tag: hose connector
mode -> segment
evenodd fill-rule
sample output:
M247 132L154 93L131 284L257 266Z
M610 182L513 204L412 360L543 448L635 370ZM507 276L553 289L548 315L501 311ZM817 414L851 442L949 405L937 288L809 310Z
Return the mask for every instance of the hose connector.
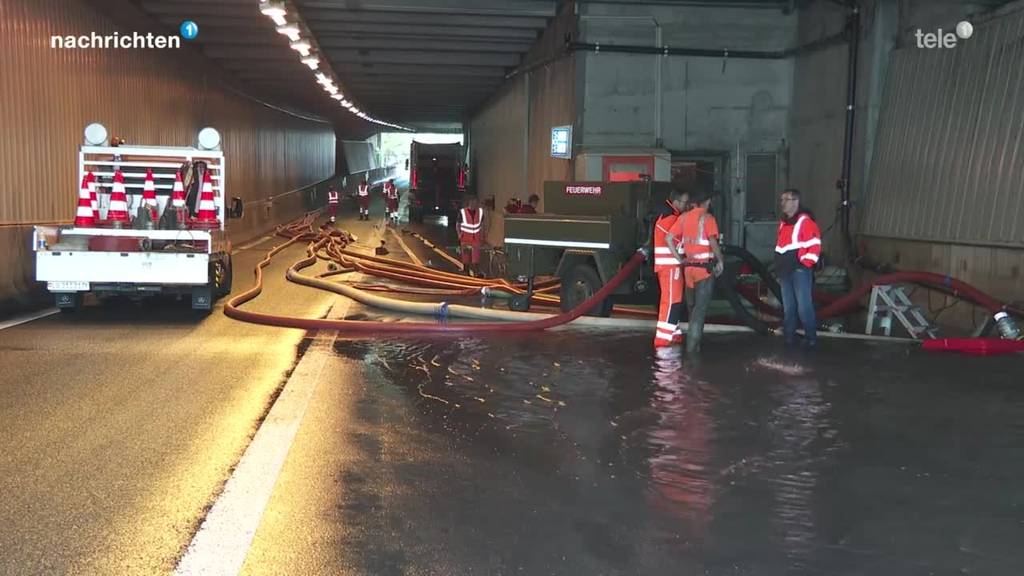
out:
M1012 340L1019 340L1024 339L1020 329L1016 324L1011 316L1005 311L999 311L994 316L998 330L1002 338Z

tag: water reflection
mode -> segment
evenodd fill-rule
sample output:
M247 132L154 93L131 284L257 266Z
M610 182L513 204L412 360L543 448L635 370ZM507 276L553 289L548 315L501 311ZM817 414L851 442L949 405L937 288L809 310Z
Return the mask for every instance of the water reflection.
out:
M647 432L652 453L648 460L651 481L649 491L651 505L674 516L680 521L689 538L703 540L707 531L714 499L715 484L712 479L717 475L711 467L712 429L710 410L714 402L715 393L711 387L703 387L695 375L697 356L689 356L689 363L677 347L655 354L652 374L655 386L649 404L658 416Z
M718 338L698 358L675 354L653 356L647 336L566 332L481 338L339 343L338 350L383 376L385 388L404 395L428 424L435 423L480 467L510 463L516 470L507 487L492 487L495 499L529 477L544 479L546 489L525 505L542 509L559 499L592 539L613 527L632 536L617 547L677 564L683 573L817 574L873 572L879 566L898 566L902 574L943 567L947 562L999 568L1023 565L1012 542L1021 534L1019 520L1005 514L1020 493L1013 488L1024 468L1015 452L1024 438L1024 395L1019 390L1021 364L1006 360L987 377L1003 384L970 382L962 373L980 374L991 364L909 356L905 349L849 344L831 354L827 348L812 355L790 355L762 339ZM972 532L960 540L994 542L965 562L940 532L920 533L917 518L937 522L949 533L961 533L965 517ZM977 494L980 485L991 494L977 511L970 498L950 499L947 494ZM936 466L953 471L937 480ZM959 453L941 446L964 445ZM947 550L939 561L932 550ZM973 477L981 468L995 472Z

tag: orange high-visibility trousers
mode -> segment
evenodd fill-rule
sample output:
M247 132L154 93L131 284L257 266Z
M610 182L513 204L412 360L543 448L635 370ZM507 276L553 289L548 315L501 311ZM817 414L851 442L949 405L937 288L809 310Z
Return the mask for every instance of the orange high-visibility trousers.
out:
M678 327L682 312L684 297L684 290L682 266L659 270L657 274L659 281L661 296L659 306L658 318L654 340L654 347L666 346L680 342L682 338L681 332Z

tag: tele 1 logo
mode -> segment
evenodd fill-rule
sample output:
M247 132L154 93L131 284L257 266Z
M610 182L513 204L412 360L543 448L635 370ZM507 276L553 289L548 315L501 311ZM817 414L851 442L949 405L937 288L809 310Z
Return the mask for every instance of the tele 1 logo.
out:
M926 33L919 29L915 32L916 43L918 48L955 48L959 40L965 40L969 38L973 35L973 28L972 24L966 21L960 21L955 28L955 32L944 32L941 28L934 32L930 32Z

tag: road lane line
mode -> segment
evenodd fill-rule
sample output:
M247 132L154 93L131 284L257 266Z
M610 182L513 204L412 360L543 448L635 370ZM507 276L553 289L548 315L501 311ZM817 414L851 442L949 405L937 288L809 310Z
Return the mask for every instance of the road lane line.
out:
M273 235L267 235L237 247L232 251L232 255L237 254L239 251L248 249L258 245L274 237Z
M47 309L11 319L0 323L0 330L2 330L13 327L52 315L60 312L56 307Z
M241 570L290 449L328 359L332 357L335 337L321 338L317 337L304 354L241 459L174 571L175 576L237 576ZM354 301L344 298L338 307L339 318L345 318ZM333 305L326 315L331 317L335 309Z
M394 229L388 228L388 230L397 241L400 246L403 250L413 261L417 265L421 266L424 264L422 262L413 251L409 248L401 237Z
M240 572L293 441L328 360L333 343L333 339L314 341L296 367L218 498L193 539L175 571L175 575L213 575L234 576Z

